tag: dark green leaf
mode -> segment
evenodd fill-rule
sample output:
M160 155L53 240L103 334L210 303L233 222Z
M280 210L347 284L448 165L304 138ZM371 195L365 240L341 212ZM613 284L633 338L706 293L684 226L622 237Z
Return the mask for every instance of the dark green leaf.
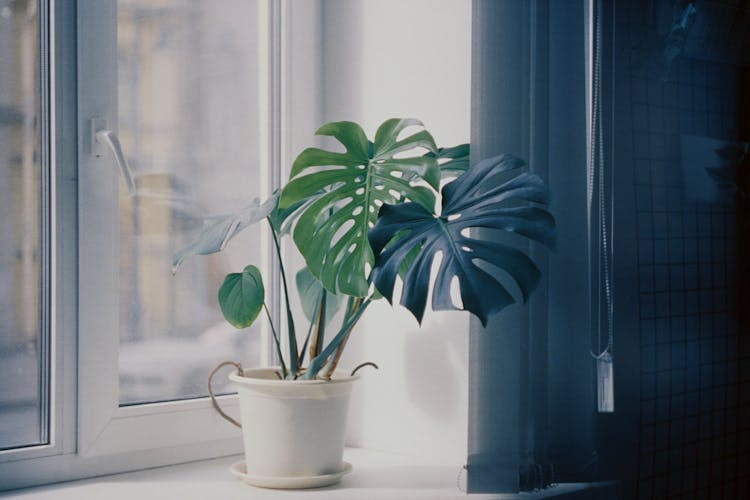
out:
M438 188L440 175L436 160L422 155L418 148L435 151L434 141L428 132L422 129L403 138L398 137L407 128L421 125L420 121L407 119L392 119L383 123L376 133L374 142L370 143L359 125L351 122L337 122L324 125L316 133L335 137L346 148L343 153L309 147L299 155L293 165L288 184L283 189L279 205L282 211L302 202L293 234L294 240L312 274L320 280L325 288L333 293L362 297L368 293L368 271L375 261L367 239L367 232L375 223L379 207L386 203L397 203L407 199L430 209L434 206L434 190ZM410 182L415 178L424 179L432 188Z
M469 167L469 160L470 148L469 144L462 144L457 146L448 148L439 148L436 153L431 152L424 155L435 158L438 162L440 167L442 177L451 177L460 175L466 171Z
M433 260L439 253L443 256L434 285L432 307L436 310L458 309L451 299L450 290L453 279L458 278L462 307L478 316L484 325L492 314L516 301L502 283L487 270L487 264L508 274L517 285L524 301L537 285L540 278L539 270L529 257L519 250L492 239L480 239L472 229L485 228L516 233L551 247L554 243L554 219L544 207L549 200L548 190L537 176L521 171L524 162L510 155L501 155L478 163L442 190L443 202L442 214L438 217L418 204L383 205L376 225L369 233L369 239L376 256L376 262L372 275L376 288L392 303L395 279L407 259L415 258L404 278L401 304L408 308L420 323L425 309ZM415 249L419 246L422 250L414 257Z
M219 290L218 298L222 313L227 321L237 328L245 328L251 325L260 313L264 303L264 288L260 271L254 266L250 265L245 268L242 273L234 273L227 275Z

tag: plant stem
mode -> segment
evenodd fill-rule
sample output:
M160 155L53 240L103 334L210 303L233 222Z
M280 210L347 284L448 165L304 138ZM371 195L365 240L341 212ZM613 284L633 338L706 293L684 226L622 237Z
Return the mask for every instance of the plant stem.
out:
M356 323L356 320L348 329L341 342L338 346L332 358L326 365L321 377L329 381L339 362L351 334ZM342 326L357 312L361 305L363 299L360 297L350 297L350 302L348 305L346 314Z
M311 337L314 325L317 323L318 311L317 309L315 315L311 320L309 324L305 340L300 350L300 359L299 363L301 367L303 365L304 357L306 351Z
M325 334L325 314L327 298L327 291L323 288L318 308L316 313L314 334L312 338L312 342L310 346L310 352L309 357L311 360L321 352Z
M287 315L287 323L289 347L290 366L292 374L296 376L299 370L299 356L296 337L295 327L290 305L286 275L283 263L280 246L276 232L270 217L267 218L273 238L277 255L285 298L285 303Z
M264 301L263 306L265 311L271 328L274 339L277 352L280 362L284 378L286 378L288 372L281 352L280 341L273 323L270 313Z
M326 361L334 352L338 347L344 338L349 335L352 329L373 298L369 297L362 302L360 307L351 315L336 335L327 346L323 349L321 353L310 361L308 368L302 376L301 379L314 379L320 370L323 368Z

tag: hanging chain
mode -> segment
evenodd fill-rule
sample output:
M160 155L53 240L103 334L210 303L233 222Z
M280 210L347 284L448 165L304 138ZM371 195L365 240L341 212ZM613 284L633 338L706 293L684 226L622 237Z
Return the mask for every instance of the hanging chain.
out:
M613 209L607 210L607 183L604 148L602 78L602 0L592 1L593 31L591 57L591 100L591 125L588 190L589 230L589 248L596 257L597 282L595 287L592 280L593 264L589 268L589 282L596 293L596 324L594 328L597 340L597 352L589 351L596 361L597 409L599 413L614 413L613 352L613 305L611 284L610 247L610 221L608 215L613 213ZM592 244L594 228L599 229L595 253ZM594 189L595 183L597 190L598 212L594 214ZM602 350L602 330L606 330L607 346Z
M595 1L596 11L593 16L594 30L592 57L592 80L591 135L591 153L589 159L588 192L589 223L590 228L594 227L593 221L594 215L593 211L595 183L598 190L599 241L596 248L602 252L598 257L599 273L598 284L603 287L604 297L605 320L607 335L607 346L602 351L600 330L602 321L601 290L597 296L597 349L596 354L592 349L591 354L595 359L600 359L607 354L611 357L613 349L613 307L610 270L610 254L608 214L606 203L606 194L603 122L601 87L601 51L602 45L601 0ZM591 233L589 239L591 244Z

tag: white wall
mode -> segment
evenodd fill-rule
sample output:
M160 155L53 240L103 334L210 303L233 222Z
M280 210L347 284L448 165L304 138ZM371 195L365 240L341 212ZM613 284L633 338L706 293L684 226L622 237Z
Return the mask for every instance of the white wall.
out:
M323 0L321 27L322 110L321 121L353 120L361 123L370 138L383 120L394 117L412 117L421 119L441 146L451 146L469 141L470 117L471 1L465 0ZM465 463L467 446L468 358L468 317L462 313L428 313L421 330L411 315L399 306L393 308L384 300L372 306L353 334L342 361L343 368L353 367L366 360L380 364L380 371L364 369L352 403L349 442L353 445L418 455L439 462L459 465Z
M421 119L433 134L440 145L450 145L469 141L470 112L471 0L323 0L323 120L328 121L346 119L355 120L362 124L368 134L373 134L379 124L387 118L408 116Z

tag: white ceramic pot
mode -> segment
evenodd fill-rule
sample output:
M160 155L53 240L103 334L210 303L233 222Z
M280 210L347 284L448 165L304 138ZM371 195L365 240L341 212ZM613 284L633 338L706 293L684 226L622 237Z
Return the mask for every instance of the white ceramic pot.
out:
M342 459L350 395L353 382L359 377L338 373L334 374L331 381L309 380L286 381L278 379L275 368L245 369L242 376L235 372L228 376L238 387L245 454L245 474L250 477L270 478L317 477L323 476L334 477L346 469Z

